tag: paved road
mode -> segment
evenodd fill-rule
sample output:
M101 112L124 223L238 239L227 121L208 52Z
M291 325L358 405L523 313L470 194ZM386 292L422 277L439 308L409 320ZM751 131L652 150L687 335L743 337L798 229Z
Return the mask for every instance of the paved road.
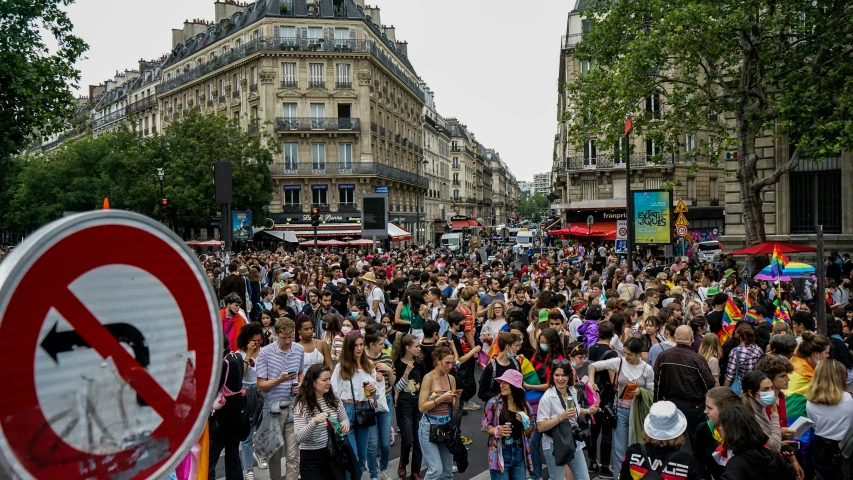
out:
M469 468L463 473L455 473L453 478L461 480L486 480L490 478L487 459L487 436L480 431L480 424L482 416L482 410L469 412L463 417L462 426L462 434L471 438L473 442L468 447ZM395 442L391 446L389 466L388 471L392 478L397 479L396 470L400 454L400 437L397 433ZM254 471L256 480L270 480L268 469L259 469L256 464ZM216 465L216 480L225 480L224 459ZM478 369L475 374L476 380L479 385L480 370ZM483 403L475 397L473 401L482 407ZM543 464L543 475L547 480L548 474ZM364 480L369 480L369 476L365 472ZM421 474L425 474L425 464ZM392 422L396 427L396 418ZM599 477L593 477L594 480Z

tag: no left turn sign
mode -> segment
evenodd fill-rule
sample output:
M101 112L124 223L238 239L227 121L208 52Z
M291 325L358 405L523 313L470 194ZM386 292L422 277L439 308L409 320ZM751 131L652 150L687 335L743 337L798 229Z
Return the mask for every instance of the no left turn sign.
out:
M148 217L116 210L83 213L58 220L34 233L0 264L0 337L12 340L0 352L0 361L16 366L15 385L0 398L0 471L21 479L96 478L146 479L163 477L184 457L205 427L215 391L213 387L219 377L223 344L214 292L201 265L176 235Z

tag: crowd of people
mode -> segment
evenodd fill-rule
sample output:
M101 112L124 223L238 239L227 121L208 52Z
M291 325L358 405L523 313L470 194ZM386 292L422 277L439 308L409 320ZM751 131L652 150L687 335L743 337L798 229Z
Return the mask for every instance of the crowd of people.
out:
M839 265L843 277L830 281L826 295L799 295L791 286L749 280L730 256L713 264L680 257L665 265L652 259L627 270L615 256L581 257L568 250L520 266L511 250L459 256L430 248L407 248L379 254L353 250L237 253L223 269L219 258L199 255L222 302L221 318L224 333L223 406L212 415L210 425L210 478L223 449L227 480L254 479L253 459L275 479L292 480L314 478L403 478L444 480L467 468L467 446L476 441L486 445L492 479L558 479L613 478L831 480L844 478L841 446L853 427L853 303L849 302L851 268ZM827 301L826 336L816 333L815 301ZM250 423L222 419L247 411L246 404L264 404ZM481 415L480 432L462 429L464 415ZM342 438L352 465L332 461ZM400 463L388 464L391 442L400 442ZM789 320L774 314L783 306L791 312Z

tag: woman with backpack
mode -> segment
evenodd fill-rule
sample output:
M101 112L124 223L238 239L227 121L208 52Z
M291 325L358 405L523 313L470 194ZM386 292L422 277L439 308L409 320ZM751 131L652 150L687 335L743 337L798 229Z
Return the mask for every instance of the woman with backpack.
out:
M817 472L826 480L842 480L840 465L841 456L839 444L853 427L853 399L846 386L847 371L843 364L835 360L827 359L820 362L814 370L814 376L806 392L807 403L806 407L807 417L815 421L815 435L809 450L809 456Z
M564 466L556 464L554 453L554 442L550 433L554 429L561 423L569 421L574 442L583 442L582 428L579 424L581 419L595 413L598 409L597 404L585 408L585 396L575 388L575 376L568 360L553 360L550 370L549 388L545 393L540 401L537 415L537 429L542 434L542 448L550 479L556 479L565 478L564 471L567 466L570 470L575 480L586 480L590 478L582 448L575 446L573 458L568 461Z
M636 479L659 480L665 478L677 478L687 480L699 480L704 478L700 466L690 454L681 450L686 441L685 433L687 426L687 420L683 413L679 411L673 403L668 401L662 401L653 404L644 421L642 436L645 444L632 444L626 451L625 460L622 464L619 479ZM664 478L663 472L669 474Z
M244 374L242 380L242 387L245 391L245 398L253 397L258 401L257 380L257 374L255 370L255 361L259 353L262 340L262 326L256 322L252 322L242 327L236 340L238 350L237 354L242 358ZM258 415L254 424L250 426L249 435L240 444L241 461L246 480L254 480L253 465L253 439L255 431L260 424L261 415ZM259 468L266 468L267 462L259 459ZM264 411L261 404L260 412Z

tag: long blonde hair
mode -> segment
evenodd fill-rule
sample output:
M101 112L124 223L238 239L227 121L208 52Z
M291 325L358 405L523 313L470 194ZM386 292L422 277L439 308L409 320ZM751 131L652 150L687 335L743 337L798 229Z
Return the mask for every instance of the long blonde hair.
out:
M719 339L716 334L712 333L704 334L703 340L699 348L698 353L707 360L713 358L720 359L723 354Z
M827 405L837 405L841 400L846 390L847 371L843 364L835 360L827 359L820 362L815 369L813 378L808 387L806 394L807 400L813 403Z
M503 309L502 312L502 316L505 320L507 317L507 306L505 302L498 300L493 300L489 305L487 311L487 317L490 321L496 318L494 310L494 305L501 305Z

